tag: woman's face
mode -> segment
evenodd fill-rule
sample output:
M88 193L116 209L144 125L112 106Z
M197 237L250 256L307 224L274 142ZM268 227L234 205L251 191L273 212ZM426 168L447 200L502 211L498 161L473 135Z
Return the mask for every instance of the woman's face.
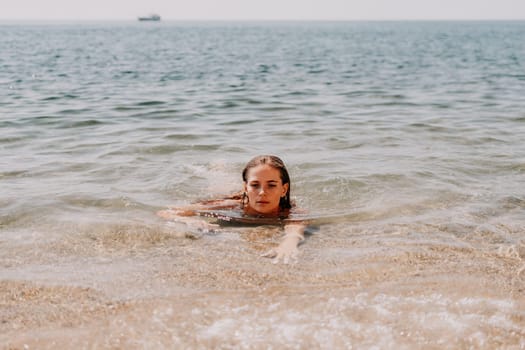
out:
M282 184L281 175L279 170L267 164L261 164L248 170L246 180L244 187L246 193L248 197L248 203L246 209L246 213L254 215L262 214L265 215L278 215L280 198L286 195L289 184Z

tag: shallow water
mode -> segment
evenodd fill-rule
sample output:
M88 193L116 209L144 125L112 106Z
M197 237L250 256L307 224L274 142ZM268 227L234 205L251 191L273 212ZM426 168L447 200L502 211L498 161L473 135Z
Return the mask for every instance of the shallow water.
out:
M226 348L525 348L525 261L525 145L525 60L525 22L173 23L144 24L124 23L0 24L0 344L10 347L152 348L157 347ZM277 153L288 165L292 179L292 194L299 206L308 209L313 226L302 249L298 266L275 265L258 255L279 241L281 233L277 227L226 227L208 235L180 225L167 225L153 214L160 208L238 191L242 167L254 154Z

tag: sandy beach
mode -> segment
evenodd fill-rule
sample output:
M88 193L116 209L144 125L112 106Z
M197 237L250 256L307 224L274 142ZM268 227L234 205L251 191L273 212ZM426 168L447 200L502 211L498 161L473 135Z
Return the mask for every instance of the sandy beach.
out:
M446 245L421 237L410 237L401 229L387 233L355 232L346 238L331 233L345 228L340 225L328 225L311 234L302 246L299 264L272 264L270 260L259 257L260 252L274 245L280 233L272 227L225 230L213 235L196 235L175 231L159 224L156 228L131 226L108 226L96 236L77 232L68 239L49 242L36 249L27 249L22 245L1 258L2 272L0 284L0 341L5 349L42 349L73 348L96 349L193 348L289 349L310 348L326 349L377 348L523 349L525 345L525 244L497 250L492 243L481 250L479 243L458 240L456 245Z

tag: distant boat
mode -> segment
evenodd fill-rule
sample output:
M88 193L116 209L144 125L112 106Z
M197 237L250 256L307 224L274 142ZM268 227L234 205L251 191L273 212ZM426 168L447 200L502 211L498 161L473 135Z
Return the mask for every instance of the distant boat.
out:
M161 17L157 14L150 14L152 15L142 17L138 17L138 20L141 21L160 21L161 19Z

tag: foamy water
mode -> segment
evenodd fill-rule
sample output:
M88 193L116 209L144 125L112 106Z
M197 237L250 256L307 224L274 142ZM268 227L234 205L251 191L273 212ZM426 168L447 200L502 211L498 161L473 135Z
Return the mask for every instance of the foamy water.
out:
M0 343L6 348L57 348L345 348L524 348L525 229L525 112L524 22L363 23L168 23L0 24ZM278 242L282 233L278 227L225 227L211 234L176 224L168 225L154 215L160 208L238 191L241 169L252 156L264 153L278 154L287 163L292 179L292 194L299 206L307 209L312 223L297 266L274 265L259 254Z

